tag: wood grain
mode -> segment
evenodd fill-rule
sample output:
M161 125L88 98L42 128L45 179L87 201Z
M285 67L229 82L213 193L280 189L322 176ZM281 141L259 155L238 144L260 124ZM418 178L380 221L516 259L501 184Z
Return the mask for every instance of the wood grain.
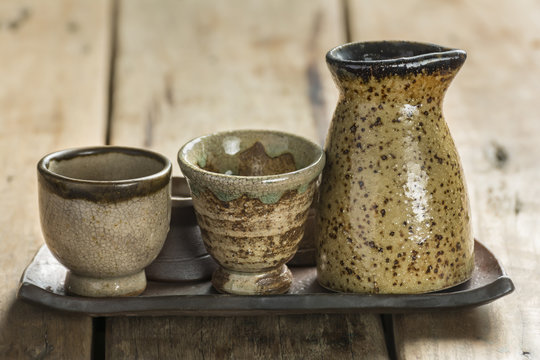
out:
M324 314L320 315L304 316L300 315L281 317L279 324L283 358L292 359L387 359L385 340L381 322L378 316L362 314Z
M268 316L250 317L226 317L172 318L168 317L146 318L116 318L107 320L107 358L146 359L152 358L167 359L328 359L362 359L387 359L381 323L378 317L358 314L343 315L331 314L315 315Z
M537 160L540 128L536 112L540 86L537 80L540 76L540 3L528 0L494 3L485 0L472 2L415 0L407 2L394 1L376 2L364 0L349 2L353 40L402 39L433 42L468 50L468 60L447 94L445 106L446 118L462 158L471 199L475 235L501 259L516 284L516 291L513 295L481 308L451 313L394 316L394 323L397 354L399 358L444 358L529 359L540 357L540 298L538 294L538 275L540 271L540 238L537 219L540 215L539 188L540 166Z
M70 359L91 358L92 323L89 317L66 315L32 306L15 300L16 289L20 275L42 242L37 205L36 162L45 154L61 148L100 143L104 140L106 104L106 87L108 72L108 58L109 2L104 0L91 2L71 0L45 2L28 0L21 2L0 2L0 132L0 243L0 355L2 359L43 358L63 358Z
M344 41L344 30L339 2L313 1L278 1L266 2L244 1L215 2L209 1L162 1L158 7L152 1L123 1L120 6L118 47L112 129L112 143L151 147L175 160L179 147L190 138L215 131L239 128L270 128L292 132L322 142L337 96L324 62L324 55L328 49ZM310 315L301 317L273 316L228 318L107 318L107 356L111 358L239 358L314 358L324 358L334 353L358 357L365 355L387 357L379 316L373 315L330 316Z
M341 19L340 3L336 1L273 1L265 4L255 1L202 2L193 0L181 1L162 1L158 7L151 1L136 0L120 2L118 53L115 81L112 134L115 143L156 148L175 161L179 146L197 136L218 131L240 128L265 128L281 130L299 134L322 143L337 99L337 91L327 71L324 56L328 49L343 41L344 28Z

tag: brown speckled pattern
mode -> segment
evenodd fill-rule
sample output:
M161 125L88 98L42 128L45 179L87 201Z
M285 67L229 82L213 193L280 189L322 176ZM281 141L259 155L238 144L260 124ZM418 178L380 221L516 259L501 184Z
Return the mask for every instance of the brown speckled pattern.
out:
M441 111L443 96L459 67L425 73L421 71L410 73L364 78L332 67L341 95L326 142L327 163L323 173L318 220L318 279L321 285L336 291L370 293L422 293L450 287L470 278L473 268L473 238L471 232L469 205L458 154Z
M276 204L265 204L257 199L252 199L245 196L228 202L221 201L208 191L193 199L198 221L206 248L223 267L236 271L259 272L274 268L285 263L293 256L304 233L304 226L315 189L315 182L312 182L306 191L299 193L294 189L284 194Z

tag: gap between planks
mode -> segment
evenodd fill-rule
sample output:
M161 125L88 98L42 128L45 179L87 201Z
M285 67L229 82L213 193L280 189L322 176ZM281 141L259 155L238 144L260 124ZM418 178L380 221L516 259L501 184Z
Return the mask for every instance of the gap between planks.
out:
M115 76L117 54L118 38L119 0L111 0L110 11L110 30L109 45L110 49L108 78L106 100L106 123L105 128L104 141L105 145L111 145L111 140L112 120L113 116ZM91 359L104 359L106 351L105 345L106 333L106 317L92 318L92 331L91 354Z
M111 30L109 43L110 49L109 69L107 91L107 102L105 144L110 145L111 143L112 121L114 109L114 91L115 83L116 65L118 45L118 38L119 4L119 0L111 0Z

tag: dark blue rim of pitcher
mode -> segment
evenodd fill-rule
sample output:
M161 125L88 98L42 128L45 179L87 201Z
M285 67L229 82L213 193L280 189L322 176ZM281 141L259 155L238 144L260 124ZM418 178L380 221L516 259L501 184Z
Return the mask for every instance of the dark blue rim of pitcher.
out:
M326 60L332 71L345 70L351 74L360 76L366 81L372 77L379 79L394 75L404 76L421 72L432 73L440 73L453 72L462 66L466 58L466 52L463 50L451 48L429 43L402 41L374 41L372 42L364 42L350 43L338 46L328 52L326 56Z

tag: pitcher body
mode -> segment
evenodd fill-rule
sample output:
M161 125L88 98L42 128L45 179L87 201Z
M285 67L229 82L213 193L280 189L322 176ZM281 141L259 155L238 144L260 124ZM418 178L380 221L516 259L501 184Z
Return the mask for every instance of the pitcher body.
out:
M327 55L327 63L341 93L325 144L327 160L322 179L317 224L317 260L318 280L322 286L336 291L367 293L421 293L439 290L462 283L471 277L474 261L469 204L460 160L442 113L442 101L447 88L467 57L464 51L428 44L405 42L371 42L347 44L333 49Z

